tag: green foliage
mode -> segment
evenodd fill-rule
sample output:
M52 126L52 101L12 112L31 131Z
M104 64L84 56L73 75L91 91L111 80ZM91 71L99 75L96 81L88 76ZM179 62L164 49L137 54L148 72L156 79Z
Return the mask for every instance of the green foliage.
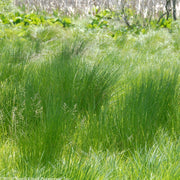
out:
M166 28L170 30L172 29L172 25L171 27L172 23L172 19L170 17L168 20L164 18L161 18L159 22L156 20L154 20L150 22L150 26L155 29L164 28Z
M123 21L124 21L122 17L125 16L120 12L111 11L107 9L96 13L91 19L91 23L87 24L87 29L106 29L109 31L109 35L115 38L115 39L119 36L129 33L140 34L145 34L148 32L149 28L159 29L160 28L166 28L170 30L171 30L172 19L167 20L163 17L158 23L157 20L151 20L149 23L149 19L143 19L138 15L134 14L132 10L130 9L125 9L125 14L127 19L130 23L130 26L125 25ZM25 13L21 13L18 11L14 12L4 13L0 13L0 23L5 24L16 26L25 26L23 27L34 25L38 26L43 25L47 26L48 25L58 25L64 27L69 27L74 26L70 18L66 17L62 18L61 19L58 13L59 12L54 12L53 15L49 15L46 13L40 13L42 14L34 13L27 14ZM116 27L118 23L121 26L117 29Z
M106 10L101 11L95 15L92 19L92 21L88 26L88 28L107 28L109 25L108 20L113 19L114 15L115 17L115 12L109 11L111 10L106 9Z
M159 23L159 26L165 28L171 29L172 18L171 20L170 17L168 20L164 18L162 18Z
M19 26L39 25L59 25L63 27L68 27L72 26L71 20L69 18L65 18L61 19L60 17L47 16L41 15L34 13L27 14L23 13L21 13L17 11L18 12L12 13L14 12L3 14L1 12L0 17L0 22L4 24L7 24Z
M135 13L132 9L128 8L125 8L124 12L120 11L121 12L115 11L111 11L107 9L105 10L100 11L96 11L96 13L92 18L91 23L88 24L87 28L92 29L100 28L103 29L107 29L111 32L109 34L113 37L117 38L119 36L126 33L141 34L145 34L147 33L149 29L153 28L154 29L166 28L170 30L171 30L172 19L170 17L167 21L165 18L161 18L159 22L155 19L152 20L148 18L142 18L141 15ZM125 17L129 24L129 26L127 26L124 19ZM119 29L115 28L119 22L120 24L121 22Z

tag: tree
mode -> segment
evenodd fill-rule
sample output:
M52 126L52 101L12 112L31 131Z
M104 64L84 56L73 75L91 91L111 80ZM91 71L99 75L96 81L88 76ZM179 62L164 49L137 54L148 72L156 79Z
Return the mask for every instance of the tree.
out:
M178 19L176 17L176 0L172 0L173 2L173 16L174 20Z
M165 5L167 17L167 19L169 19L171 8L171 0L166 0L166 5Z

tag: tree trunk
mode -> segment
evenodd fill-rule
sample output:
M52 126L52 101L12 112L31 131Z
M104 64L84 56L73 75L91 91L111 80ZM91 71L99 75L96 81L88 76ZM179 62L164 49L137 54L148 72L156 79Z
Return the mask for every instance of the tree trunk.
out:
M170 14L171 8L171 0L166 0L166 3L165 8L166 6L167 19L168 19Z
M176 0L173 0L173 19L176 20L177 19L176 16Z

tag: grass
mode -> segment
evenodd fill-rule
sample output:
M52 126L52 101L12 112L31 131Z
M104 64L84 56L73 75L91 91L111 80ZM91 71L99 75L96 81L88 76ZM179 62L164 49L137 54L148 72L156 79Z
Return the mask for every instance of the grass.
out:
M165 29L149 30L147 34L134 35L130 33L114 38L110 37L108 31L103 29L87 30L83 25L67 28L60 28L47 26L29 26L21 35L21 28L17 27L10 28L6 25L2 25L0 44L0 131L0 177L35 178L89 179L178 179L180 174L179 161L180 150L179 137L179 123L180 113L179 102L180 98L179 89L180 81L179 77L180 69L179 40L179 21L173 24L172 33Z

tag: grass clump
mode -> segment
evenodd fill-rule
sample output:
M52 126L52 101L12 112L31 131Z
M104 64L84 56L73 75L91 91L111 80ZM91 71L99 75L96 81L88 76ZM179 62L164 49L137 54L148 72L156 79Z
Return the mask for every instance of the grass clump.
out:
M179 179L179 120L180 116L179 99L179 58L177 37L179 32L176 21L170 33L166 29L150 30L145 34L134 34L128 33L119 35L116 39L111 37L108 29L88 29L82 25L65 28L53 26L38 26L30 25L25 28L1 24L0 45L0 136L0 177L35 178L93 179Z

